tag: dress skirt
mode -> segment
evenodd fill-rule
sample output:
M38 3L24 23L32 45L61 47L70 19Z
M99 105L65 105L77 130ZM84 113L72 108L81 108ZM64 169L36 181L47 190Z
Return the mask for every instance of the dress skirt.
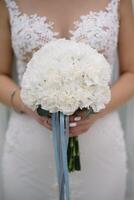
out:
M36 121L26 114L20 114L12 112L9 123L4 147L4 152L2 160L4 191L4 200L58 200L58 190L54 152L52 141L52 132L36 122ZM117 112L113 112L97 120L87 132L79 136L81 164L82 169L78 172L69 173L70 185L71 200L125 200L126 182L127 169L126 164L126 152L124 140L124 136L119 117Z

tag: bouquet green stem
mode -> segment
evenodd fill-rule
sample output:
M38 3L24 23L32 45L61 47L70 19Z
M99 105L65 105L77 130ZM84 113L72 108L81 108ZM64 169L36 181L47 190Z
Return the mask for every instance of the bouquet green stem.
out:
M67 155L68 161L68 171L71 172L76 171L80 171L81 169L80 157L79 146L78 136L74 137L70 137L68 143Z

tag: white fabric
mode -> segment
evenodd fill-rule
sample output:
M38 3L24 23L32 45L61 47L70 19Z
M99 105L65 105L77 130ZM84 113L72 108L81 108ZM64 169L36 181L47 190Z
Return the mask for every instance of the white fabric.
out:
M125 200L133 200L134 198L134 98L131 100L120 109L120 116L122 123L125 134L125 140L126 144L127 154L128 160L127 158L128 165L128 169L127 186L127 191L126 195L127 199Z
M7 108L2 104L0 102L0 199L3 200L3 186L2 181L3 179L1 171L2 172L1 164L1 160L3 153L3 146L5 139L5 132L7 128L8 120L8 114L9 116L8 108Z
M51 137L51 133L32 119L26 115L20 115L13 112L10 122L7 134L3 160L4 178L5 200L42 200L46 199L51 200L58 200L54 157ZM80 200L82 199L87 200L91 199L92 200L124 200L126 167L126 160L124 144L122 131L117 113L111 113L111 114L102 119L98 120L86 134L79 136L81 155L82 167L82 171L70 175L71 189L71 195L73 200Z
M4 147L4 153L2 161L4 185L5 200L45 200L58 200L58 194L55 170L55 166L53 150L50 131L49 131L40 125L31 118L25 114L18 114L13 112L10 118L10 122L6 134L6 139ZM126 164L126 153L122 129L120 123L119 117L117 113L113 112L101 119L97 120L88 132L80 136L80 145L82 165L82 171L70 174L71 190L71 195L73 200L108 200L124 200L126 185L126 175L127 171ZM21 12L14 0L6 0L7 6L9 10L12 36L12 44L17 60L17 68L19 81L20 83L23 75L26 68L26 64L31 57L34 51L35 51L48 41L58 38L58 33L53 32L53 26L48 24L50 23L46 17L41 17L37 15L28 15ZM80 18L79 22L75 23L76 25L71 33L70 38L78 41L82 41L88 43L94 48L103 53L111 64L112 69L114 66L114 58L116 50L119 25L118 8L119 0L110 0L110 1L107 7L99 12L91 12L87 15Z

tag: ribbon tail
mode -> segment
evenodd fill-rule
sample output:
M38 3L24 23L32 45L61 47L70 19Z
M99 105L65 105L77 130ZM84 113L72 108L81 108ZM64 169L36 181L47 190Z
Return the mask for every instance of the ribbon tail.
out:
M60 184L60 162L59 147L58 149L59 145L59 142L58 137L57 137L59 133L58 128L59 128L57 123L58 121L57 122L58 116L57 118L57 113L53 113L52 116L52 123L53 135L53 139L54 151L55 155L56 167L58 180L58 184Z
M64 114L60 112L61 113L53 113L52 115L52 119L53 137L54 151L55 155L56 165L57 174L59 187L59 200L70 200L69 187L69 179L67 161L67 150L69 134L68 121L69 119Z
M60 131L61 143L62 155L63 163L64 179L64 192L65 200L70 200L69 189L69 179L68 170L67 155L67 138L68 136L66 135L65 126L65 116L64 114L60 112Z

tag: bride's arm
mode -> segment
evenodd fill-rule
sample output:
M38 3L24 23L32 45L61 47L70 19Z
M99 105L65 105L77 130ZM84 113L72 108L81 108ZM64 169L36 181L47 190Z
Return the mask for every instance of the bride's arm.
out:
M33 112L24 105L20 98L20 89L16 83L12 80L11 74L12 68L11 69L13 58L13 52L11 44L11 36L10 29L8 12L6 8L5 3L3 0L0 0L0 102L1 102L11 107L13 106L12 104L11 97L14 91L15 91L15 94L13 100L15 108L19 111L20 110L27 113L37 120L39 123L50 129L51 129L50 125L47 124L47 120L48 121L51 119L39 117L36 113Z
M102 117L108 113L113 111L116 109L128 100L134 95L134 20L131 0L120 0L120 10L119 8L120 16L120 24L119 41L118 45L119 49L120 72L120 77L118 81L113 85L111 90L112 94L112 99L105 109L99 113L94 115L88 119L83 119L79 122L77 122L77 126L75 128L71 128L70 133L76 135L83 133L88 130L91 126L98 118ZM72 121L74 121L74 118L71 118ZM82 117L82 112L81 115Z
M113 110L117 108L131 98L134 94L134 19L132 7L132 1L130 0L120 0L120 23L119 42L118 46L119 51L120 71L120 77L118 81L113 85L112 90L112 100L105 111L106 113Z
M8 19L8 14L3 1L0 1L0 101L10 106L11 106L10 97L11 94L14 89L18 89L17 85L11 80L11 68L13 56L13 54L11 46L10 33Z

